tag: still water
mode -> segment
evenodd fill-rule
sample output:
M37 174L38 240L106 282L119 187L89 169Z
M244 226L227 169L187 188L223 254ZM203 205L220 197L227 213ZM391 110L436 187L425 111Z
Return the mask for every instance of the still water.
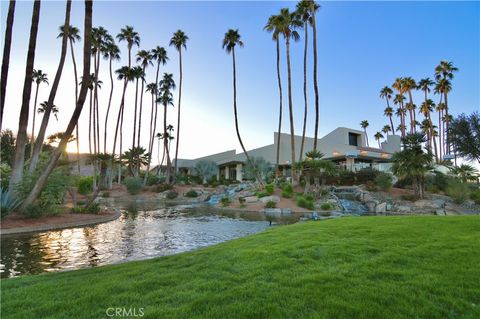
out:
M269 223L263 220L247 220L240 218L212 215L186 214L172 215L167 208L132 214L126 213L114 221L93 226L50 231L30 234L10 236L1 236L1 249L0 270L2 278L38 273L78 269L135 260L146 259L190 250L257 233L267 228Z

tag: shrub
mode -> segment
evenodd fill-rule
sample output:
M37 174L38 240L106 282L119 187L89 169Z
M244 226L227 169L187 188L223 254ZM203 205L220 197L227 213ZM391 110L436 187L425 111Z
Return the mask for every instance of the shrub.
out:
M376 170L369 168L364 168L366 169L362 169L355 174L355 175L357 182L358 183L363 184L368 182L369 181L374 181L378 175L379 172Z
M365 184L366 189L369 191L376 191L378 190L377 186L376 186L374 181L368 180Z
M105 190L102 194L102 197L107 198L111 197L110 196L110 192L106 191Z
M141 190L143 186L143 182L140 178L132 177L127 177L124 181L125 184L129 193L133 195L138 194Z
M274 185L272 184L266 184L265 187L265 191L268 195L272 195L274 192Z
M138 211L138 206L136 201L132 201L128 204L127 208L127 212L130 213L136 214Z
M224 197L220 200L220 204L221 203L223 207L226 207L230 205L231 203L231 201L229 197Z
M169 190L173 189L173 186L170 184L158 184L160 185L156 185L155 190L158 194L159 193Z
M43 208L39 205L35 204L30 204L32 205L27 206L24 211L24 215L29 218L36 218L40 217L45 214L43 213L45 212Z
M1 164L0 162L0 187L4 189L8 188L9 184L10 177L11 171L11 167L7 164L2 162Z
M6 189L5 190L1 188L0 189L0 206L1 218L5 217L7 215L13 210L17 208L20 204L21 202L12 194Z
M164 182L165 181L165 177L156 175L157 174L148 173L147 180L147 185L150 186L156 185Z
M471 192L470 197L477 205L480 205L480 189L478 189L476 190Z
M194 198L198 197L198 193L194 190L188 190L190 191L186 192L184 196L187 197L192 198Z
M100 211L100 204L96 203L91 203L89 206L85 207L84 211L91 214L98 214Z
M427 190L433 192L445 191L448 185L448 182L450 178L446 175L440 172L434 172L436 173L427 176L425 181L426 187Z
M348 186L350 186L354 184L355 182L355 173L352 172L347 170L342 170L339 172L338 181L339 185Z
M282 189L282 197L287 198L291 198L293 194L293 186L289 183L288 183L284 185Z
M277 203L276 202L271 200L272 201L267 201L265 204L265 208L275 208Z
M308 201L312 201L312 203L315 199L313 195L309 194L308 193L305 197L305 199Z
M178 197L178 193L176 191L172 190L171 190L167 193L166 198L170 200L174 199Z
M265 197L270 195L266 192L264 191L262 192L256 192L255 195L259 198Z
M322 203L320 207L323 210L331 210L333 209L333 205L331 203L325 202L326 203Z
M377 177L376 175L374 183L380 190L385 191L387 191L391 189L393 180L391 175L387 173L383 172L378 172Z
M467 184L466 183L462 183L459 179L453 178L449 180L448 185L446 189L446 194L451 197L452 197L455 203L460 204L462 203L469 198L470 194L470 190Z
M81 177L78 179L76 184L78 191L79 194L86 195L92 192L93 188L93 180L92 176L84 176L86 177Z
M296 201L297 206L311 210L314 210L314 205L313 201L308 201L305 197L301 196L297 196Z
M408 177L404 177L406 178L401 178L397 180L397 181L394 185L394 187L399 188L405 189L406 188L410 186L412 186L412 179Z
M409 201L415 201L419 198L415 195L411 194L403 194L405 195L400 195L401 199Z

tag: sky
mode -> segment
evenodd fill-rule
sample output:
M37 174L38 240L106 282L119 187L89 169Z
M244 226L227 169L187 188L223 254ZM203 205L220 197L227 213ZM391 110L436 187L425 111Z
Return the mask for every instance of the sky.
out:
M178 1L174 2L160 1L95 1L93 8L93 26L104 26L114 36L126 25L132 25L141 37L140 48L134 48L133 55L139 49L151 49L159 45L168 49L169 61L159 72L173 73L178 83L178 52L168 44L173 32L181 28L188 36L187 50L183 54L183 80L179 158L193 158L232 149L241 150L236 138L233 110L232 59L222 48L222 39L228 28L238 29L245 46L236 50L237 74L237 101L240 130L246 148L251 149L273 143L273 133L278 127L278 92L275 43L263 29L269 16L286 7L293 10L296 3L287 1ZM453 81L453 90L449 96L449 106L451 114L470 113L480 109L480 2L371 2L323 1L317 15L318 77L320 104L320 137L339 126L359 129L360 120L369 120L368 134L372 136L389 122L383 115L386 102L378 97L383 86L392 84L397 77L410 76L417 80L427 77L434 78L434 67L442 60L452 61L459 69ZM17 131L32 9L32 1L17 1L4 120L4 127ZM61 39L57 39L59 25L64 21L65 1L42 1L35 67L47 73L52 84L60 56ZM46 135L64 130L74 109L74 74L69 52L54 105L60 109L58 122L52 118ZM291 45L293 109L295 133L301 135L303 119L303 31L299 29L301 40ZM310 31L308 63L308 111L307 136L314 136L313 51ZM133 127L134 85L128 85L124 130L124 144L130 145ZM107 61L102 60L98 78L104 82L100 95L100 116L104 119L110 88ZM109 136L108 144L111 148L121 93L121 81L115 81L112 111L107 129ZM282 40L281 64L284 93L284 117L282 132L289 132L285 46ZM81 152L88 152L88 103L86 103L79 123ZM83 36L83 2L73 1L71 24L79 27ZM148 138L148 118L151 108L149 96L145 94L142 139L144 146ZM167 122L176 125L178 91L174 91L174 107L167 110ZM2 49L8 2L1 0L1 43ZM128 63L126 44L121 41L122 60L114 65L114 70ZM41 85L38 102L47 100L50 87ZM77 43L75 53L81 75L82 44ZM155 68L147 68L146 83L154 82ZM421 103L422 95L413 95L417 105ZM75 151L74 142L67 150ZM431 96L438 103L438 96Z

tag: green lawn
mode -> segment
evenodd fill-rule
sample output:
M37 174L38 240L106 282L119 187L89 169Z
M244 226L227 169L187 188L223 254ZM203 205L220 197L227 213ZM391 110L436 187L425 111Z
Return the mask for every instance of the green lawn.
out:
M144 308L145 318L404 318L480 318L480 216L442 217L424 217L361 217L302 223L270 229L259 234L191 252L150 260L69 272L31 276L2 280L2 318L107 318L106 309L110 307Z

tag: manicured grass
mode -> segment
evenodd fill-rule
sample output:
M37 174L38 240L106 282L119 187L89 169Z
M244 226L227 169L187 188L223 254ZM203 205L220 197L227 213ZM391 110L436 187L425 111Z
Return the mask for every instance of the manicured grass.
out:
M364 217L302 223L270 229L259 234L191 252L157 259L62 273L41 275L2 280L2 318L106 318L106 309L110 307L144 308L145 318L426 318L480 318L480 216L444 217L425 217Z

